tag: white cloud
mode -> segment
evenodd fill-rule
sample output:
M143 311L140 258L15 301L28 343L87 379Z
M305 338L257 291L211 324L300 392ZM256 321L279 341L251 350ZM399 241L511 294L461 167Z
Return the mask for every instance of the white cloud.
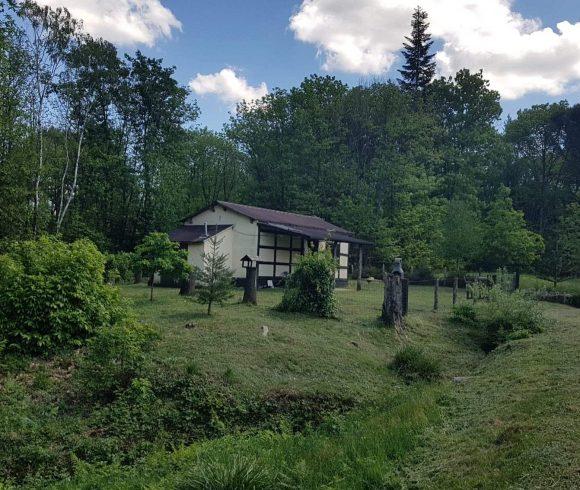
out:
M170 37L173 29L181 29L181 24L171 11L163 5L160 0L37 0L37 3L55 8L60 7L66 7L70 12L72 16L82 21L85 31L96 37L101 37L111 42L125 45L144 44L152 47L159 38Z
M510 99L518 98L530 92L539 91L554 95L562 94L569 84L580 81L580 23L562 22L557 25L557 29L543 28L539 19L527 19L512 9L512 0L356 0L303 0L299 10L290 18L290 26L297 39L317 46L319 55L323 57L323 69L330 71L342 71L366 75L383 74L391 68L402 46L403 37L410 32L410 15L418 2L429 13L433 37L444 43L437 55L439 70L442 75L449 75L464 67L476 70L483 68L493 87L501 92L504 97Z
M189 86L193 92L199 95L203 95L212 94L217 96L223 101L229 104L234 104L243 100L250 102L254 100L259 99L268 93L268 89L264 81L258 86L253 86L249 85L246 79L238 74L231 68L225 68L216 73L204 75L198 73L196 77L189 82Z

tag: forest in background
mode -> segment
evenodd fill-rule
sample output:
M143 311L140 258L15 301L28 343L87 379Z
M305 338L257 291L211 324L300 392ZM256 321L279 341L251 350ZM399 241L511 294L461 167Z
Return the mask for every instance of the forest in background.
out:
M320 216L376 243L369 260L374 266L400 255L409 269L431 271L472 268L492 270L501 266L530 269L545 277L558 279L578 274L580 257L580 107L565 102L532 106L503 122L499 94L490 88L484 74L462 70L451 78L434 78L435 68L428 52L420 53L426 78L409 82L409 73L397 82L377 80L351 87L331 76L312 75L292 89L274 89L261 100L240 103L221 133L198 126L199 109L187 90L175 80L175 68L140 53L122 56L110 42L88 36L66 10L39 8L34 3L0 0L0 240L15 240L51 233L69 241L83 237L92 239L103 252L131 251L150 231L170 231L185 216L219 199ZM407 55L415 43L430 48L429 34L413 29L422 39L407 38Z

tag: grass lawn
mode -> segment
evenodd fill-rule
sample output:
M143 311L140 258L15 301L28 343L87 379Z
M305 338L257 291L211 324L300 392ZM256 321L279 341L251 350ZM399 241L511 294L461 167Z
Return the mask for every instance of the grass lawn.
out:
M236 389L258 394L277 389L347 393L357 398L377 399L390 392L400 381L396 378L385 374L385 367L401 344L392 330L383 328L379 322L383 292L381 283L364 284L364 291L357 292L354 287L337 290L340 311L338 320L321 319L303 315L278 312L272 308L281 300L281 290L260 290L258 307L239 304L243 292L239 289L230 302L222 308L216 307L211 317L206 316L205 306L178 295L175 290L160 288L155 291L156 301L149 302L147 289L143 286L123 286L123 295L130 299L141 320L159 326L163 337L156 354L180 367L193 363L198 369L214 378L223 377L226 372L236 385ZM451 341L452 334L439 320L451 306L451 291L444 288L440 291L440 313L432 314L433 288L414 286L410 290L409 341L428 345L433 353L447 357L446 371L449 376L459 374L465 365L477 361L479 355L460 343ZM270 330L267 337L261 336L264 324ZM193 321L196 327L187 329L185 325Z
M280 299L279 291L261 291L258 308L230 303L209 319L202 314L203 307L178 297L173 290L158 290L158 302L149 305L146 290L140 286L123 288L124 295L132 299L142 319L157 323L164 331L158 355L169 356L180 364L194 359L201 369L218 377L229 367L235 371L239 389L260 391L281 387L303 390L338 390L375 401L370 408L357 410L343 419L312 432L289 434L262 433L228 437L200 443L168 453L157 453L140 465L127 469L113 467L91 468L60 488L175 488L193 488L207 472L216 477L247 461L269 489L285 485L295 488L492 488L578 488L580 481L580 366L577 359L580 346L580 316L577 309L548 303L543 306L549 320L544 332L534 337L508 343L486 357L471 345L460 328L450 326L445 319L450 301L450 291L441 291L441 312L431 312L432 288L412 287L407 342L421 346L443 361L445 380L434 385L405 385L385 368L401 342L377 324L381 293L379 285L368 285L364 292L349 290L339 292L342 311L339 320L322 320L278 313L269 309ZM271 334L263 339L258 328L268 324ZM182 324L193 319L199 326L187 331ZM464 376L462 383L452 382L451 376Z
M550 281L533 276L524 274L521 277L520 287L524 289L553 289L565 293L580 295L580 278L572 278L561 282L554 288L553 283Z
M240 305L241 291L209 318L203 305L179 296L176 290L158 288L151 303L146 286L122 286L122 294L132 305L139 320L156 326L162 337L148 357L153 367L160 361L179 376L200 371L204 383L258 400L271 393L325 394L351 398L357 403L351 411L330 416L322 425L294 431L286 428L233 431L212 439L195 438L191 444L174 447L152 446L126 465L99 458L124 451L105 444L131 440L107 435L107 414L123 416L115 431L139 431L141 412L131 412L132 403L117 405L113 413L107 406L68 408L70 377L62 367L33 362L25 372L0 374L0 440L18 449L19 468L39 461L60 462L50 482L39 474L26 483L33 488L103 489L239 488L206 484L228 477L231 481L241 474L253 474L256 488L357 489L384 488L578 488L580 481L580 363L580 310L547 302L542 305L548 319L543 332L532 337L509 342L487 355L476 347L464 327L450 324L451 290L440 289L440 311L432 312L433 287L411 286L405 340L378 322L382 298L381 283L365 284L361 293L352 288L336 291L341 310L338 319L328 320L274 311L282 291L260 290L257 306ZM442 380L432 383L406 383L387 367L402 344L418 346L442 364ZM172 402L155 401L172 415ZM263 325L269 326L269 335L262 336ZM82 462L88 453L92 463ZM190 411L198 410L193 399Z

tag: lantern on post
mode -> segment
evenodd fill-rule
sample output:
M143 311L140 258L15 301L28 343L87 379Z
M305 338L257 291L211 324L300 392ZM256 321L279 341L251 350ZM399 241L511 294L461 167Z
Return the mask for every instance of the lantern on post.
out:
M246 279L244 287L244 294L242 302L257 305L257 257L254 258L247 255L241 258L242 267L246 269Z
M402 259L400 258L395 258L391 274L397 275L402 278L404 278L404 271L402 267Z

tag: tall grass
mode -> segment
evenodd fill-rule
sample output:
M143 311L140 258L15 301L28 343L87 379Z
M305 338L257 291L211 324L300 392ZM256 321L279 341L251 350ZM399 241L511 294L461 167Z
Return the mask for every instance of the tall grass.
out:
M75 480L57 486L57 488L209 488L253 488L248 484L255 484L255 488L324 488L347 489L386 488L400 486L398 471L401 459L417 446L421 434L428 427L438 422L440 414L436 401L438 394L437 388L424 388L418 389L411 388L383 405L368 411L354 412L349 415L331 420L318 429L300 434L283 434L264 431L248 436L232 436L196 444L176 451L169 457L166 452L149 458L147 462L131 468L108 467L106 471L97 467L85 466Z

